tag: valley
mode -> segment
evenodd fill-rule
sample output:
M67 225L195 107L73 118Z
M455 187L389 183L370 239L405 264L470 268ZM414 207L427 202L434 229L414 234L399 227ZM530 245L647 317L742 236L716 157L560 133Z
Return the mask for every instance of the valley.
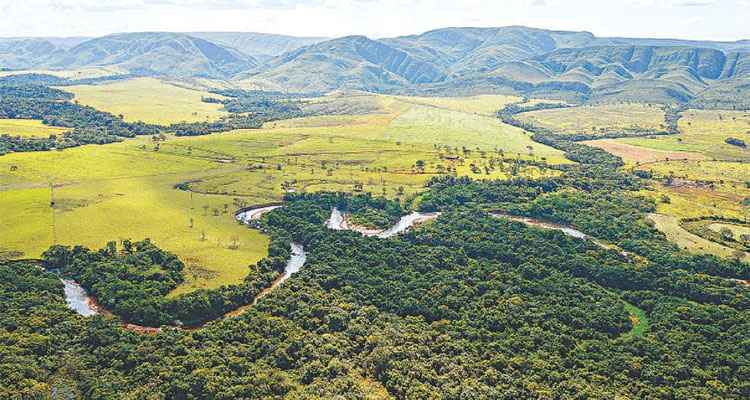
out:
M448 28L393 38L292 36L226 32L112 34L96 38L0 39L0 221L0 339L4 343L0 365L0 398L165 399L552 399L599 398L742 399L750 396L750 149L750 116L745 95L750 74L747 41L729 42L596 37L588 32L558 31L513 26L497 28Z

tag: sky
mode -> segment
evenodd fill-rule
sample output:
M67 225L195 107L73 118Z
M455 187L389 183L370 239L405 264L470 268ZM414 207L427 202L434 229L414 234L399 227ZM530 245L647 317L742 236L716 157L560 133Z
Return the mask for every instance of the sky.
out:
M452 26L496 26L519 25L562 30L590 31L599 36L651 37L714 40L750 39L750 0L620 0L616 1L570 0L0 0L0 37L32 36L97 36L121 32L154 31L188 32L193 31L236 31L274 33L301 36L337 37L356 34L377 38L419 33L438 28Z

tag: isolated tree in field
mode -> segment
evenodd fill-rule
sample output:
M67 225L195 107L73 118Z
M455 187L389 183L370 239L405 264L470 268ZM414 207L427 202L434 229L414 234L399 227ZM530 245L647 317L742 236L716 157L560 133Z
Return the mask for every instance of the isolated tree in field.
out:
M425 162L422 160L417 160L415 164L415 168L421 173L424 173L425 166Z
M726 240L733 240L734 238L734 232L730 229L725 227L720 230L720 233L723 239Z
M239 237L235 235L230 238L230 242L229 249L234 250L240 249L239 248Z

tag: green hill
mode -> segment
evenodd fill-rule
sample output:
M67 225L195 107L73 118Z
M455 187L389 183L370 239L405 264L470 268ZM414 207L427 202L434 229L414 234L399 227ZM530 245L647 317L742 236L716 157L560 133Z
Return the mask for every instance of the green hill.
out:
M236 49L259 60L266 60L303 47L327 40L326 38L314 37L299 37L284 35L247 32L195 32L188 35L203 39L221 45Z
M324 92L347 89L387 93L432 95L502 93L551 98L579 102L641 101L645 102L690 103L701 106L744 104L750 72L750 41L726 42L628 38L599 38L588 32L558 31L512 26L493 28L443 28L421 34L374 40L360 35L329 39L240 32L164 33L138 33L118 34L92 39L0 39L0 67L15 69L45 68L50 69L73 69L87 67L112 66L140 75L179 78L204 77L234 81L246 86L296 92Z
M198 76L214 78L224 78L257 65L257 61L250 56L236 50L184 34L172 33L129 33L112 35L91 39L53 57L45 63L49 68L68 69L95 66L118 66L130 72L148 75L166 75L179 78Z

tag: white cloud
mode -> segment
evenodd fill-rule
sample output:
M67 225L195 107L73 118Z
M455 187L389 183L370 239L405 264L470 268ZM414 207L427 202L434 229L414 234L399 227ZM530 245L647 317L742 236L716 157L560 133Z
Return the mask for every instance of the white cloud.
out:
M401 0L22 0L0 0L1 15L0 36L48 36L97 35L127 31L255 31L298 35L333 36L356 34L381 37L415 33L446 26L489 26L524 25L554 29L587 30L601 36L672 37L701 39L731 40L750 37L750 27L744 19L750 0L623 0L616 2L588 0L413 0L408 2ZM696 18L703 18L699 23L687 23Z

